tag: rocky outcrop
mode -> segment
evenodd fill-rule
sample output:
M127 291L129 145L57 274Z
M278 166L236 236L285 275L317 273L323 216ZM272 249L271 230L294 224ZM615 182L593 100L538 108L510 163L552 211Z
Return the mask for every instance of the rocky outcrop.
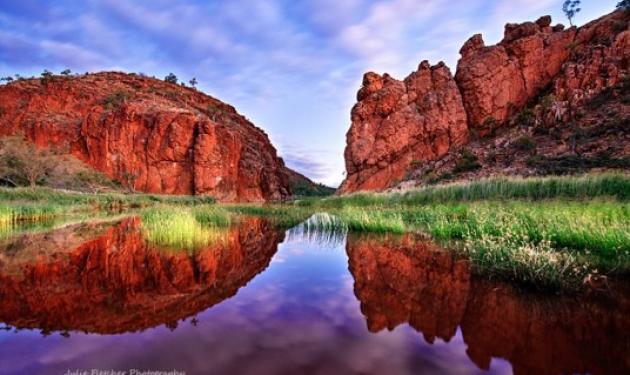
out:
M19 329L38 329L45 333L56 331L79 331L106 334L140 331L163 324L175 328L178 322L233 296L256 275L268 266L285 234L260 219L248 219L226 231L224 239L192 253L170 249L161 249L149 244L142 233L139 218L130 218L114 224L82 224L66 227L50 232L17 236L0 245L0 321Z
M629 14L618 11L583 26L566 29L561 25L552 26L550 16L542 17L535 22L506 25L504 39L495 46L486 46L481 35L474 35L463 45L454 80L442 63L432 68L425 62L403 82L368 72L358 93L358 102L352 110L352 124L348 133L345 153L347 177L339 191L346 193L362 190L381 190L395 185L402 180L417 178L415 171L423 167L423 173L440 174L451 176L464 145L480 158L484 168L483 157L498 129L532 128L526 131L530 135L538 131L533 128L551 124L571 128L589 114L582 109L595 97L611 87L620 85L628 75L630 48ZM566 152L576 153L576 146L567 145L570 141L557 134L550 137L539 154L555 157ZM523 168L511 168L511 154L508 163L501 170L493 169L492 173L523 174ZM629 112L623 105L615 109L617 115L626 118ZM607 99L627 102L616 94ZM612 142L621 145L628 128L620 138ZM492 151L492 158L509 150ZM593 153L606 150L588 146ZM506 147L510 142L496 141ZM584 126L593 126L592 120Z
M623 285L613 286L609 295L549 296L530 294L500 283L492 282L472 275L468 264L424 239L407 235L401 238L378 239L368 236L349 236L347 246L350 270L354 279L354 292L361 304L361 311L371 332L378 332L384 329L392 330L401 324L407 324L420 333L429 344L437 338L448 342L460 331L467 348L466 354L481 369L489 370L493 357L509 361L515 374L540 374L583 373L604 374L623 373L627 367L629 342L626 333L630 327L630 318L626 312L630 306L627 290Z
M390 185L392 181L402 179L412 164L435 159L444 155L450 150L458 147L466 142L468 135L466 123L466 116L460 95L449 69L443 64L431 66L425 61L420 64L418 71L413 73L403 81L398 81L387 75L381 76L374 73L368 73L364 76L363 85L357 96L359 101L352 110L352 125L347 135L347 145L345 153L347 177L340 188L341 193L361 190L375 190L382 189Z
M221 201L260 201L281 199L290 195L284 163L277 155L266 134L236 112L234 108L196 90L150 78L120 73L100 73L80 76L51 76L40 79L21 80L0 87L0 136L21 133L40 146L53 147L70 153L94 168L139 191L153 193L210 195Z
M503 122L522 108L555 78L570 55L569 46L575 38L576 28L565 30L560 26L550 27L551 17L542 17L538 21L506 25L504 39L496 46L486 47L480 34L475 35L465 43L460 52L462 56L458 64L455 78L461 91L468 118L468 123L471 128L479 130L483 134L490 131L489 127Z

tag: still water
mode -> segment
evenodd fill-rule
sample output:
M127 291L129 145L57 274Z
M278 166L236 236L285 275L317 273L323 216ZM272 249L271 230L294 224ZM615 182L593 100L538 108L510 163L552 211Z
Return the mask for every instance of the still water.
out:
M623 374L630 371L630 295L622 289L569 297L535 295L472 276L467 262L417 236L373 236L311 230L306 224L281 232L262 219L246 219L225 233L224 239L206 248L189 251L159 248L146 243L138 217L111 222L71 224L51 230L10 236L0 240L0 338L0 374L60 374L80 370L174 370L188 374L548 374L565 373Z

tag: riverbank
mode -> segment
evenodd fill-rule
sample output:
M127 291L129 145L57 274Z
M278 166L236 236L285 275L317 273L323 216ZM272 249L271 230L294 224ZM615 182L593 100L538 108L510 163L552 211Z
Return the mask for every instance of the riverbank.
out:
M317 212L326 212L340 220L315 220L310 224L329 230L400 234L410 232L423 233L444 247L460 253L470 259L477 272L541 289L578 289L585 283L604 288L608 278L623 278L630 275L630 174L599 174L576 177L557 177L522 179L497 178L475 182L433 186L405 192L367 193L264 205L244 204L217 205L209 197L167 196L136 194L84 194L43 189L0 189L0 222L7 226L25 222L43 222L52 218L79 213L139 209L149 240L159 244L190 249L206 244L220 228L225 228L243 216L264 216L281 228L291 228Z

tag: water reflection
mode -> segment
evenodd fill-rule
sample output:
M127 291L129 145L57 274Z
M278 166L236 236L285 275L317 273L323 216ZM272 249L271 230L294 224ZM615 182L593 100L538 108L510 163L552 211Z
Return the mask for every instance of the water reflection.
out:
M73 224L50 231L19 235L0 241L0 321L19 329L16 333L0 332L0 374L63 373L69 368L178 369L190 373L286 374L303 373L347 374L398 374L561 373L588 372L598 374L628 373L630 362L629 321L630 299L624 291L612 296L545 297L529 294L473 276L468 262L417 236L382 236L349 234L332 216L317 215L283 234L261 219L246 219L225 231L225 240L191 253L154 247L147 242L137 217L107 222ZM44 338L29 329L70 334L66 339L56 334Z
M467 262L456 258L432 244L410 235L400 237L380 238L368 236L350 236L347 246L350 270L355 280L354 289L370 331L377 332L386 328L390 330L405 322L422 334L427 342L433 343L436 337L449 342L460 328L470 358L480 369L489 369L493 357L508 359L515 374L589 373L600 374L626 373L630 366L630 299L627 294L619 290L615 296L583 296L575 297L537 296L503 285L472 276Z
M287 241L296 241L312 243L323 248L333 248L344 245L346 240L346 236L348 232L347 226L336 216L325 213L316 213L303 222L292 228L287 231Z
M79 331L109 334L136 331L163 324L175 328L178 320L193 315L234 295L238 289L267 267L283 237L282 233L271 229L267 223L258 219L248 219L225 233L225 240L191 254L183 251L165 251L148 244L141 231L140 219L133 217L114 223L83 223L44 233L15 236L4 242L0 255L0 320L17 328L36 328L45 333L52 331Z

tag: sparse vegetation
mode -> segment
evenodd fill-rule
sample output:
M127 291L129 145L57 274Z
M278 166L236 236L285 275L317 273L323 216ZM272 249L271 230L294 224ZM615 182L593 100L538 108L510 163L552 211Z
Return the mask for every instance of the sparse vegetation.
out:
M41 74L40 81L41 84L45 86L47 85L54 80L54 74L49 71L45 69Z
M468 172L476 170L481 168L481 164L480 164L477 156L468 150L463 150L461 155L454 168L453 169L453 173L456 174Z
M536 148L536 144L534 140L531 136L527 135L523 135L515 140L512 145L515 149L516 150L520 152L531 152L535 150Z
M562 175L583 172L596 168L601 168L625 170L630 169L630 157L626 157L616 158L606 154L587 156L577 155L566 155L555 157L548 157L538 156L530 157L527 161L528 166L536 169L538 173L548 175Z
M169 83L176 84L178 83L178 79L176 75L172 73L169 73L164 79L164 81Z
M102 101L102 103L106 110L116 110L134 96L132 93L124 90L118 90L106 96Z
M48 149L37 147L33 144L27 141L20 135L5 137L0 140L0 180L13 186L22 186L27 185L33 187L42 182L52 170L55 164L54 156Z
M579 13L581 10L580 6L581 2L580 0L564 0L562 8L563 12L569 21L570 25L573 26L573 19L577 13Z

